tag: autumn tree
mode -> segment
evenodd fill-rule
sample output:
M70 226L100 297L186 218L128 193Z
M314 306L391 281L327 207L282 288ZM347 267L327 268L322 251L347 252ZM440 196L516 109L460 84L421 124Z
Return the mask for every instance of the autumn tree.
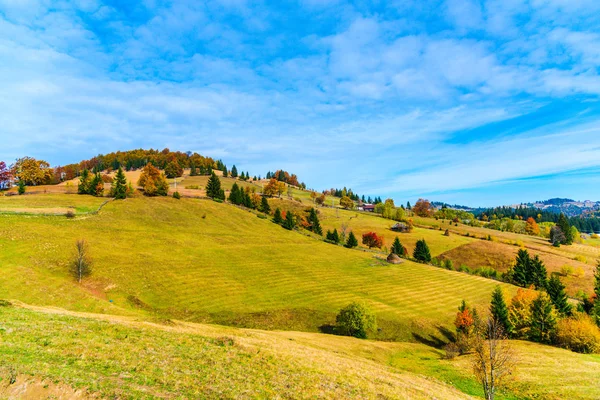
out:
M92 271L92 263L89 254L88 246L85 240L81 239L76 241L76 251L73 257L71 264L71 272L74 278L79 282L81 282L83 278L90 275Z
M318 205L323 205L325 203L326 197L324 194L322 194L315 198L315 203Z
M362 235L362 243L370 248L376 247L377 248L381 248L383 245L383 237L378 235L374 232L369 232Z
M285 182L281 181L278 181L277 184L277 192L279 197L281 198L281 195L285 192L286 188L286 186Z
M540 229L538 225L533 217L529 217L526 222L526 226L525 229L526 233L530 235L537 236L540 234Z
M12 175L11 171L7 168L6 164L4 161L0 161L0 190L9 188L12 180Z
M114 180L112 184L111 192L111 196L117 199L125 199L127 196L127 181L124 173L121 167L119 167Z
M488 318L476 336L474 343L475 355L473 359L473 370L477 379L482 385L486 400L494 400L497 388L501 386L503 379L512 373L515 364L513 351L508 340L506 340L506 334L502 325L499 321L493 318Z
M416 245L413 254L413 258L418 261L420 262L427 263L431 262L431 256L429 248L425 240L421 239L416 242Z
M30 157L24 157L17 160L10 169L13 176L24 183L25 185L30 186L42 185L51 183L54 176L53 170L48 162Z
M345 209L350 209L354 208L354 202L347 196L345 196L340 199L340 205Z
M165 196L168 194L169 186L164 174L157 168L150 163L149 163L142 169L140 177L138 181L138 186L141 186L144 191L144 195L149 196Z
M353 232L351 230L346 241L345 247L349 248L353 248L358 246L358 242Z
M550 242L551 242L553 246L558 247L567 240L565 235L561 228L557 225L556 225L551 228L550 233Z
M472 311L463 299L457 313L454 322L455 325L457 338L456 342L459 348L460 353L464 354L470 351L472 346L471 340L473 331L474 331L475 319Z
M171 161L166 165L165 169L165 173L166 177L170 179L178 177L181 177L183 174L183 169L180 164L176 161Z
M432 213L432 208L431 204L428 200L424 199L419 199L416 204L412 207L412 211L418 216L425 217L430 217Z
M512 330L511 334L513 337L523 339L528 337L531 324L531 306L537 295L535 291L526 289L522 289L520 288L512 299L508 308L509 314L509 319Z
M552 302L546 293L541 292L531 305L531 320L529 334L529 339L536 342L545 343L551 343L557 326L556 313Z
M273 178L271 178L268 183L264 186L263 193L265 195L271 197L275 196L278 192L278 183L277 179Z

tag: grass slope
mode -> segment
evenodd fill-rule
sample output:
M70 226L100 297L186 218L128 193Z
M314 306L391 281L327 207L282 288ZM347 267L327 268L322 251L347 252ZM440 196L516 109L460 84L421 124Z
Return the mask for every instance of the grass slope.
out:
M0 298L18 299L33 304L59 306L77 310L111 313L150 312L169 317L250 327L317 331L320 326L333 323L338 310L352 301L364 300L375 310L380 322L379 338L402 340L431 340L430 336L443 337L439 327L451 327L457 306L463 298L475 305L486 307L496 282L455 272L409 262L399 265L390 265L368 253L331 245L282 228L253 214L228 205L197 199L138 198L108 203L98 215L70 220L63 217L0 215L0 261L7 279L0 281ZM87 238L95 264L94 276L78 286L68 275L68 263L77 238Z

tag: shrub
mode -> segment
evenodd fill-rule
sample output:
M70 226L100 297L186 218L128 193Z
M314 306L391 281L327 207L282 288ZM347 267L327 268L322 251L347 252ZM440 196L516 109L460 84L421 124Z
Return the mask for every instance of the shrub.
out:
M444 346L444 349L445 353L444 358L448 360L452 360L460 354L460 350L458 345L456 344L458 343L451 342Z
M23 180L19 180L18 185L18 193L19 195L23 195L26 191L26 187L24 182Z
M574 260L584 263L587 263L587 259L586 257L581 255L576 255L578 256L575 256Z
M600 352L600 331L591 319L587 316L582 315L577 318L566 318L559 321L556 334L556 341L559 346L581 353L595 353Z
M585 275L585 270L581 267L577 267L579 268L576 268L573 274L575 276L579 278L583 278Z
M453 264L452 260L448 259L445 259L443 262L443 267L448 270L453 270Z
M572 266L568 265L565 265L561 267L561 275L566 276L572 275L574 271L574 269Z
M75 212L73 210L69 210L65 213L65 217L69 219L75 218Z
M257 217L261 219L267 219L268 217L266 215L262 214L257 214Z
M376 330L376 316L362 303L353 302L346 307L340 310L340 311L336 318L336 330L340 335L351 336L359 338L367 338L368 333Z
M176 199L181 199L181 196L179 192L177 191L173 193L173 198Z
M481 267L475 271L476 274L483 277L497 279L498 277L498 272L494 269L490 267Z
M593 239L599 239L600 237L598 234L595 233L590 236L592 240Z

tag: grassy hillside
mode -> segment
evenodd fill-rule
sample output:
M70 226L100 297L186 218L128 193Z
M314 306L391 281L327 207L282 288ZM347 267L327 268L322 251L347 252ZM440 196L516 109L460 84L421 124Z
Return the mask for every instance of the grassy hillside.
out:
M161 198L137 198L108 203L98 215L70 220L65 217L0 215L0 261L8 278L0 282L0 297L15 299L38 305L54 305L79 310L115 313L136 312L151 313L183 319L244 326L316 331L322 326L333 323L338 309L355 300L365 300L379 316L381 330L377 336L385 339L422 340L430 335L442 337L437 326L451 326L459 302L464 298L472 304L486 307L496 282L455 272L409 262L391 266L372 253L346 249L315 240L300 233L287 231L269 221L235 207L206 200ZM77 237L88 241L95 264L94 275L79 286L67 275L68 265ZM65 195L65 201L73 202L73 196ZM75 196L85 201L87 196Z

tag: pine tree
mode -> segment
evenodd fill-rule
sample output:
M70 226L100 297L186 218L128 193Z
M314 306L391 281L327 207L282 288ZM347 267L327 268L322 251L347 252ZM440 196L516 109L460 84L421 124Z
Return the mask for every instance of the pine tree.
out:
M223 177L227 177L228 175L228 171L226 165L223 164L222 169L221 169L223 173Z
M406 255L404 250L405 250L400 241L398 237L396 237L392 245L391 252L399 256L399 257L403 257Z
M80 181L78 185L78 193L81 194L89 194L90 190L90 184L89 171L85 168L82 172L80 177Z
M280 209L278 208L277 207L274 213L273 222L278 223L276 224L281 224L283 221Z
M429 248L424 239L420 239L422 240L417 241L415 249L414 248L413 256L417 261L426 263L431 262L431 256Z
M125 175L121 167L119 167L112 185L111 192L112 196L116 199L125 199L127 195L127 183Z
M351 231L349 234L345 247L349 248L353 248L358 246L358 242L353 232Z
M95 177L91 180L89 190L89 194L90 194L97 197L102 197L104 192L104 184L101 176L99 172L98 172L93 176Z
M219 199L221 196L221 185L220 180L216 175L213 171L208 181L206 188L206 193L208 197L215 199Z
M529 285L528 275L530 270L530 266L531 260L528 251L521 248L518 252L515 265L512 272L513 278L514 283L521 286L525 287Z
M317 234L322 236L323 232L322 233L322 228L320 224L320 222L317 216L316 215L314 221L313 219L312 227L312 231Z
M252 201L249 193L245 191L242 191L243 199L243 205L248 208L253 209L254 207L254 205Z
M596 296L594 302L592 310L592 315L595 320L597 325L600 326L600 261L599 261L596 268L594 276L595 280L594 288L594 292Z
M239 186L235 182L232 186L229 197L229 201L233 204L238 205L242 204L241 193Z
M237 178L238 176L238 171L235 165L234 164L231 170L231 177L233 178Z
M558 220L557 224L565 235L565 241L560 244L570 245L574 242L573 232L571 231L571 227L567 217L562 213L561 213Z
M554 306L546 293L540 293L538 297L531 303L531 324L529 334L529 339L536 342L545 343L551 343L553 335L556 330L557 324Z
M572 311L571 305L568 302L568 298L566 293L564 284L562 283L557 275L552 275L550 279L547 284L547 292L554 306L559 313L564 316L568 316L571 315Z
M340 238L337 229L334 228L334 230L331 234L331 240L336 244L340 242Z
M541 289L546 287L547 281L547 271L545 267L543 262L540 260L539 256L536 255L529 264L530 269L530 273L528 274L530 278L528 285L533 284L536 289Z
M266 197L264 196L262 196L261 203L261 211L266 214L269 214L270 212L270 206L268 201Z
M287 211L285 220L283 224L283 226L285 229L292 230L295 226L295 222L293 213L291 211Z
M26 190L26 186L24 180L20 179L19 178L18 185L18 194L21 195L25 194Z
M490 311L493 319L503 328L505 334L510 335L512 332L512 325L509 319L509 312L500 286L496 286L496 287L492 294L492 298L490 307Z

